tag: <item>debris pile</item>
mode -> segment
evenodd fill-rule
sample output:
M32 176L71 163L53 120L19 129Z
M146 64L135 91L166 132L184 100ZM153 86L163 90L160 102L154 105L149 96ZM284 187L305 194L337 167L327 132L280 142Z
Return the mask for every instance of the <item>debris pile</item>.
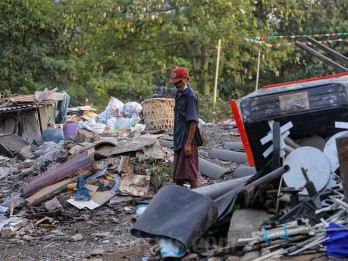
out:
M277 116L275 107L266 107L268 117L255 117L249 107L243 105L243 99L232 106L236 122L229 120L204 126L209 137L209 143L199 149L200 187L192 190L170 184L170 176L173 157L173 138L169 127L171 121L158 124L160 130L147 129L140 123L142 112L136 103L121 104L116 98L112 98L106 110L98 116L91 107L66 108L66 121L60 126L54 126L46 129L59 129L63 138L56 140L58 134L49 131L48 140L32 143L17 135L13 136L6 134L0 136L6 148L0 157L0 240L18 245L39 239L50 241L47 248L61 240L73 245L82 242L93 248L87 253L74 254L75 258L99 256L116 258L108 250L116 251L133 244L135 248L141 246L144 260L157 260L174 257L184 260L204 260L214 257L219 260L268 260L281 257L316 253L325 254L329 257L347 257L347 190L345 178L347 172L345 147L347 142L346 132L341 132L330 125L329 131L314 124L304 124L300 119L301 111L296 107ZM262 105L263 92L268 99L272 91L258 91L246 104L260 103L256 110ZM342 118L335 118L331 124L341 127L346 125ZM128 125L123 128L118 123L127 121ZM132 240L123 242L126 233ZM299 98L295 95L286 98L291 100ZM283 96L278 88L276 97ZM305 110L307 118L312 113ZM99 249L92 242L98 242ZM134 254L129 250L128 257ZM96 230L103 228L106 232Z

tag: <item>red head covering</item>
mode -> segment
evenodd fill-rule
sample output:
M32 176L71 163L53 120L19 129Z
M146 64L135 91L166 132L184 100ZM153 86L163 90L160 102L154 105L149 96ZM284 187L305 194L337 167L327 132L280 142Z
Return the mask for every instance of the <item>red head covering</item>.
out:
M185 68L181 67L176 67L176 68L172 70L171 74L171 78L169 82L170 83L176 83L185 78L189 78L189 76L188 72Z

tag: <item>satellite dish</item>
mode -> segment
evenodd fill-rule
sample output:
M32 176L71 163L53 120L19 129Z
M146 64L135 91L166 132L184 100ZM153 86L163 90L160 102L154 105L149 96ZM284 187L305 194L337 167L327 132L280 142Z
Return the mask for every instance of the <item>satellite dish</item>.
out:
M316 148L307 146L303 146L294 150L286 157L284 161L284 165L290 165L290 170L286 173L283 176L285 182L288 187L293 187L296 189L305 188L298 194L304 195L308 195L308 191L305 187L306 181L301 169L302 167L307 170L307 174L310 181L312 181L315 187L318 192L325 188L329 181L331 170L330 162L329 161L323 152Z
M330 137L326 143L324 149L324 153L328 159L330 163L331 167L331 171L334 172L339 168L339 162L337 149L336 144L336 139L348 133L348 131L343 131L339 132Z

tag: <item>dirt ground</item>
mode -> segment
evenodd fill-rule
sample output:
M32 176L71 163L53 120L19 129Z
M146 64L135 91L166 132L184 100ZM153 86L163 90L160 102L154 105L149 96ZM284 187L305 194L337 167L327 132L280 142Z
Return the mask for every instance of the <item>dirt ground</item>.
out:
M71 196L63 193L57 197L63 206L64 210L57 213L47 213L41 203L38 207L29 208L25 206L21 208L16 208L14 214L22 216L34 222L47 216L53 219L49 222L44 222L36 225L26 233L18 234L11 238L0 238L0 260L105 260L142 260L143 256L149 256L149 250L154 244L153 240L133 237L129 232L136 217L134 209L138 204L149 201L154 193L151 189L149 197L143 198L116 196L113 200L94 210L79 210L65 201ZM225 142L239 140L238 131L235 125L221 124L207 124L206 129L209 139L209 144L199 150L200 157L207 158L208 151L212 148L222 148ZM19 189L21 182L18 177L8 177L0 181L0 198L1 202L11 193ZM230 179L231 175L227 174L218 180L213 180L202 175L199 181L201 186ZM211 160L219 165L232 170L237 167L236 163Z

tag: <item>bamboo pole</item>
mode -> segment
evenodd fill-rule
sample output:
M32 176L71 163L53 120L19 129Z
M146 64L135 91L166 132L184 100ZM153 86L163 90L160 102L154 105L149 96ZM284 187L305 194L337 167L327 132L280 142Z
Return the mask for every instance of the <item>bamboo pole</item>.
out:
M220 54L221 44L221 40L220 38L218 42L217 59L216 72L215 76L214 93L214 106L215 106L217 95L217 88L218 76L219 66Z

